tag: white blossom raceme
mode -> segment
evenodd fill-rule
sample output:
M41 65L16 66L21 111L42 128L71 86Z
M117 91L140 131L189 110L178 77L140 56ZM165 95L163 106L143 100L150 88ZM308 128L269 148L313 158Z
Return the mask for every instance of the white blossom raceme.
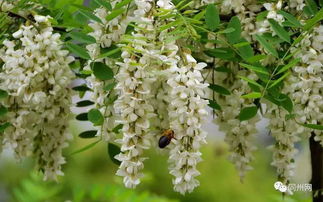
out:
M174 176L173 182L174 186L174 190L183 194L187 192L192 192L195 187L199 186L199 182L195 177L201 174L197 169L197 163L201 161L201 152L199 151L201 144L206 143L206 132L203 131L201 127L204 119L207 114L206 108L208 101L204 100L205 94L205 89L207 88L208 84L203 83L201 71L206 65L205 63L197 63L195 59L188 53L183 53L182 60L177 66L173 66L169 69L171 77L166 82L170 86L169 93L170 102L168 110L169 116L170 128L175 132L174 146L171 150L169 156L170 167L169 165L170 174Z
M304 38L297 46L298 52L294 55L295 59L299 58L301 59L297 66L292 69L292 73L287 79L288 84L285 89L290 95L294 103L294 110L296 115L296 119L301 123L316 124L323 125L323 53L323 25L319 26L315 27L312 33ZM323 146L323 135L322 131L314 130L315 135L315 140L319 141ZM306 130L307 138L309 137L310 131ZM293 47L292 51L296 51Z
M115 157L121 164L116 174L123 177L123 181L126 187L130 188L134 188L140 183L140 179L143 175L141 170L144 166L143 162L145 159L142 155L144 149L148 148L150 144L151 134L149 130L150 126L150 119L155 116L153 107L149 101L152 96L152 83L155 79L150 77L150 71L154 47L154 44L146 42L155 38L154 32L153 19L147 14L152 7L152 2L148 0L135 0L137 8L134 12L134 21L138 27L132 32L133 41L123 48L122 57L124 62L118 63L120 70L116 76L118 83L116 88L119 92L119 96L114 105L116 111L120 114L120 118L119 122L123 125L122 129L123 137L115 141L121 144L121 153ZM139 52L134 52L131 50L139 50Z
M110 48L113 46L117 45L120 40L121 36L125 33L130 18L129 14L127 15L123 14L117 17L112 20L106 20L106 17L112 13L103 7L100 7L94 10L94 15L97 16L103 23L99 23L95 21L90 21L89 26L94 30L88 34L96 39L96 43L90 44L86 46L89 54L92 59L93 60L88 62L84 69L85 70L91 70L91 66L92 61L104 63L109 67L116 73L118 68L115 64L116 60L108 57L97 59L100 54L102 54L102 50L105 48ZM98 108L105 118L98 135L100 135L106 142L114 138L113 128L116 128L115 121L117 115L115 112L114 107L110 104L105 103L108 98L112 98L116 96L116 94L114 90L105 91L105 87L109 85L113 85L113 80L103 81L97 78L92 74L86 78L87 83L92 90L91 100L95 103L95 107ZM113 7L122 0L115 0L110 2Z
M74 76L68 65L75 59L68 55L68 51L62 49L62 44L59 34L53 33L53 29L49 21L50 17L37 15L34 17L37 22L32 25L25 24L17 31L12 35L15 39L11 41L5 40L4 47L0 53L0 58L4 63L0 77L0 89L7 91L10 97L2 103L8 108L8 112L6 116L7 121L12 125L3 133L3 144L9 144L14 150L18 158L29 156L33 154L37 157L37 167L44 172L44 179L56 179L58 175L62 175L61 166L65 161L62 155L62 149L67 146L67 140L71 137L67 129L71 103L71 91L68 87Z
M218 85L225 87L232 92L228 95L222 95L217 93L213 93L214 95L213 99L221 106L220 110L215 111L216 115L215 123L219 125L219 130L225 132L225 141L228 143L230 152L229 160L234 164L239 174L241 181L244 179L246 172L252 169L250 162L254 159L252 152L257 148L252 143L252 135L257 134L256 124L259 120L258 114L251 119L240 121L238 118L241 110L245 107L255 107L251 99L247 99L240 97L244 94L250 93L251 90L246 81L233 79L232 74L243 76L253 80L257 79L256 75L245 70L239 70L236 64L228 63L223 65L231 71L227 73L217 72L214 73L214 82Z
M275 141L275 145L269 146L273 153L273 162L270 164L277 168L277 172L279 180L285 184L287 184L290 182L291 178L294 174L294 170L295 166L294 161L294 157L298 150L295 148L295 144L299 139L299 135L304 131L303 127L299 126L292 120L286 120L286 116L289 113L284 109L272 104L273 103L268 103L267 107L268 107L265 117L269 118L269 124L268 129L270 130L270 134L274 137Z

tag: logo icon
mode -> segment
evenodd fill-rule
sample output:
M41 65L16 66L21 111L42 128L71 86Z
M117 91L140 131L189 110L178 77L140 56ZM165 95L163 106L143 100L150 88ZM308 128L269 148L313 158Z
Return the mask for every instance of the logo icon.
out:
M281 192L286 192L287 190L287 186L282 183L283 182L278 181L274 183L274 187L275 189L280 191Z

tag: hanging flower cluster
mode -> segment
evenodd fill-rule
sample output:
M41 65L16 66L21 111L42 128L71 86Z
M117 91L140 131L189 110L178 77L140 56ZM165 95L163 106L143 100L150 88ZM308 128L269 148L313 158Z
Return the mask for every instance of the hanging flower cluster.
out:
M174 190L183 194L191 192L199 185L197 164L202 161L201 145L205 144L207 133L201 128L208 114L207 105L211 107L215 116L214 121L225 134L225 141L229 146L229 159L235 166L242 180L251 166L254 149L253 137L258 131L256 125L261 116L269 120L268 129L275 142L270 148L273 153L272 165L276 167L279 180L286 185L292 180L294 166L295 144L302 137L315 136L315 140L323 144L322 124L323 120L322 84L323 74L323 26L316 25L321 19L323 10L318 11L306 1L300 0L269 2L265 3L254 0L225 0L220 2L213 0L176 1L166 0L127 0L95 1L93 8L81 8L71 17L77 20L78 16L82 16L83 24L74 23L50 10L28 3L0 0L0 42L0 64L2 68L0 72L0 134L1 146L7 144L13 148L17 157L36 156L38 168L45 173L45 179L56 179L58 175L62 175L61 166L64 162L62 151L70 137L67 131L72 92L68 87L74 75L69 66L76 58L77 62L72 65L77 75L84 80L84 85L73 87L83 96L90 90L90 98L76 103L79 107L95 105L88 111L75 119L91 121L96 129L82 132L79 136L87 138L100 137L92 146L101 140L107 141L109 146L120 149L111 155L113 161L120 164L116 174L122 177L126 187L135 188L141 181L146 156L145 151L151 146L162 149L168 154L169 172L173 177ZM8 18L19 19L14 22L22 23L17 32L6 23ZM33 14L36 9L51 13L55 18ZM69 52L62 49L64 39L65 45L76 57L68 56ZM63 34L54 33L55 28ZM30 6L31 11L19 7L24 8Z
M127 26L129 22L129 17L125 15L119 16L110 21L105 18L112 13L103 7L95 9L94 13L103 23L94 22L90 22L89 25L94 31L88 34L96 39L96 43L90 44L86 46L89 54L92 59L92 61L88 63L84 70L89 70L90 72L93 67L93 61L97 62L101 62L107 65L112 68L114 72L117 72L116 60L112 58L99 58L102 48L109 48L120 41L121 36L125 33ZM110 117L105 119L101 127L99 135L105 140L107 141L114 138L112 131L115 126L115 122L116 116L113 105L107 107L106 100L108 96L112 97L115 96L115 92L105 90L105 87L109 85L114 85L113 81L106 81L98 78L92 74L85 79L93 91L92 94L92 99L95 103L97 109L98 108L104 117ZM121 2L120 0L111 1L111 5L115 8L115 5Z
M128 44L122 53L123 62L119 63L120 70L116 77L118 83L115 89L119 90L119 96L114 105L116 111L120 113L120 121L123 125L122 131L123 135L122 139L117 140L121 145L121 153L115 158L122 162L116 174L124 177L124 183L126 187L133 188L139 184L142 176L143 162L145 159L143 156L143 150L148 148L150 144L151 132L149 132L150 123L149 119L155 115L153 106L148 101L152 96L151 92L153 80L149 74L151 61L151 55L150 51L154 50L154 44L148 43L154 40L154 32L153 19L150 14L153 4L149 1L142 1L138 0L134 2L138 8L134 12L134 21L138 27L133 33L133 42Z
M214 77L214 81L219 85L224 86L231 90L231 94L226 96L222 95L218 95L214 98L216 99L222 110L216 113L217 117L214 122L219 125L220 130L226 133L225 141L230 145L230 151L233 153L229 156L230 161L234 163L239 173L241 180L244 178L246 171L252 169L250 163L253 158L252 151L256 149L254 145L251 142L251 136L257 133L256 124L259 120L259 117L257 116L249 120L240 121L238 117L241 109L246 106L252 107L254 105L251 100L241 98L242 95L250 92L250 88L247 82L239 80L234 80L231 73L226 73L216 72ZM254 75L245 75L248 73L246 71L242 70L239 71L235 65L229 64L226 67L230 69L233 73L242 76L246 76L251 79L256 77ZM234 73L235 71L238 73Z
M297 59L300 58L300 63L293 68L292 74L287 81L290 85L286 86L286 90L290 93L295 105L296 119L301 123L322 124L323 120L323 101L322 97L323 93L323 52L322 54L323 46L323 26L321 25L314 28L313 32L305 37L297 46L298 47L293 50L298 52L293 57ZM315 129L314 133L316 134L315 139L323 144L323 135L321 131ZM307 135L311 134L307 131L302 132Z
M206 134L201 127L207 113L205 108L209 101L204 100L205 94L205 89L208 85L202 82L204 81L200 71L207 65L204 63L197 63L190 53L183 50L182 55L182 61L178 63L178 66L172 66L170 69L171 75L167 82L171 88L169 94L170 102L168 110L170 123L170 128L172 128L176 134L174 144L176 145L171 149L169 159L171 164L170 167L170 173L176 178L173 180L174 190L183 194L186 192L192 192L195 187L199 186L199 182L194 178L200 174L196 167L197 163L201 161L201 152L199 151L201 144L206 143Z
M8 93L9 97L3 101L2 105L8 109L5 119L12 125L2 135L2 144L9 144L14 150L17 157L20 158L32 155L36 156L37 160L37 167L44 172L44 179L56 179L58 175L62 175L61 166L65 161L62 155L62 149L67 146L67 140L71 137L67 129L67 121L70 114L71 98L72 93L68 87L74 76L68 65L75 59L71 56L68 56L69 52L61 48L60 34L54 33L49 20L51 18L46 16L34 15L35 23L31 24L29 21L13 34L14 40L11 41L7 40L3 41L4 47L1 51L0 58L4 63L0 76L0 88Z

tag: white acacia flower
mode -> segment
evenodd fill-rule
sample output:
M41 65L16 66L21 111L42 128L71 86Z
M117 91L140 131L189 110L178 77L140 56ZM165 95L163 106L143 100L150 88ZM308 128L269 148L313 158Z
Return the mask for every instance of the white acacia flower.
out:
M127 46L143 51L138 53L130 52L124 47L122 55L123 62L116 63L121 67L116 77L118 83L116 87L119 96L114 105L115 110L120 116L119 122L123 124L122 132L123 138L115 141L121 144L121 153L114 157L122 162L116 174L123 177L123 181L126 187L130 188L134 188L140 183L140 179L143 175L142 170L144 166L142 162L146 159L142 156L144 150L149 148L152 134L149 130L150 126L150 120L155 117L154 108L149 101L152 97L152 84L156 79L152 78L150 74L151 69L150 64L153 63L151 51L154 46L145 42L154 38L154 29L153 20L146 15L151 7L152 2L148 0L143 1L135 1L137 8L134 12L134 20L136 25L141 28L136 28L132 35L135 38L145 38L145 40L132 40Z
M300 53L295 54L294 58L301 58L301 62L296 66L292 69L292 74L287 79L287 86L285 90L291 97L294 102L294 110L296 115L296 119L301 123L319 124L320 126L323 122L323 103L322 94L323 85L322 81L323 77L323 56L322 52L323 48L323 26L322 25L315 27L312 33L304 38L298 45L297 48L300 49ZM321 131L313 130L316 135L315 140L320 141L323 146L323 135ZM310 130L309 129L305 132L307 139L310 135Z
M184 53L184 60L187 63L180 61L177 66L173 66L169 69L170 73L167 82L169 86L169 94L170 102L168 108L169 121L170 127L175 133L176 140L173 140L174 147L170 151L169 161L170 163L169 169L171 174L175 177L173 180L174 190L183 194L187 192L192 192L194 188L198 186L199 182L194 178L200 174L196 168L197 163L201 161L201 154L199 151L200 145L206 143L206 133L201 128L204 119L207 114L206 108L208 101L203 99L205 96L205 90L208 85L203 83L203 78L200 71L207 65L204 63L197 63L195 59L188 53Z
M250 92L251 90L248 85L248 83L242 80L237 80L232 78L229 73L216 72L214 75L214 79L215 83L224 87L231 91L231 94L223 96L216 93L214 95L214 99L221 107L221 110L215 111L216 115L215 123L219 125L219 130L225 133L225 140L227 144L228 142L230 153L229 159L235 166L242 181L246 173L246 172L252 169L250 162L254 159L252 152L257 148L252 143L252 135L257 134L256 124L259 120L258 115L249 120L241 121L238 119L240 111L243 107L254 106L252 100L241 98L242 95ZM234 74L247 77L253 80L257 78L257 76L249 73L245 70L239 70L235 64L231 63L224 63L223 65L230 69ZM213 96L210 94L211 100Z
M59 34L54 33L47 16L35 16L36 21L35 26L22 25L19 30L12 35L16 40L11 41L5 40L4 47L1 51L0 58L4 63L0 77L0 88L8 92L10 97L1 103L8 108L9 112L6 116L6 120L12 124L3 134L3 143L8 144L13 148L18 158L32 155L36 156L37 162L37 167L44 172L44 179L57 179L57 175L62 175L61 166L65 161L62 155L62 149L67 146L67 140L71 138L67 131L70 109L72 92L68 87L74 76L68 65L75 59L68 55L68 51L62 49L62 45ZM20 46L14 47L20 42Z
M267 111L265 117L269 118L269 123L268 128L270 131L271 136L273 136L275 140L275 144L270 147L273 153L273 162L270 164L277 168L277 172L279 180L286 184L290 182L291 178L294 174L294 170L295 166L294 161L294 157L298 150L295 148L295 144L299 139L299 135L303 133L304 131L303 127L299 126L292 120L286 120L285 116L289 113L286 110L270 103L267 103Z

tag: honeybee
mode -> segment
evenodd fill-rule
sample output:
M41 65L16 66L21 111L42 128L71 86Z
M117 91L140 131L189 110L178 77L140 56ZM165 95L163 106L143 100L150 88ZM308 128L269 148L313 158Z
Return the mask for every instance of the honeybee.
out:
M159 146L160 148L164 148L171 142L172 138L176 138L174 136L174 131L170 129L166 129L168 130L164 130L161 137L160 136L159 142Z

